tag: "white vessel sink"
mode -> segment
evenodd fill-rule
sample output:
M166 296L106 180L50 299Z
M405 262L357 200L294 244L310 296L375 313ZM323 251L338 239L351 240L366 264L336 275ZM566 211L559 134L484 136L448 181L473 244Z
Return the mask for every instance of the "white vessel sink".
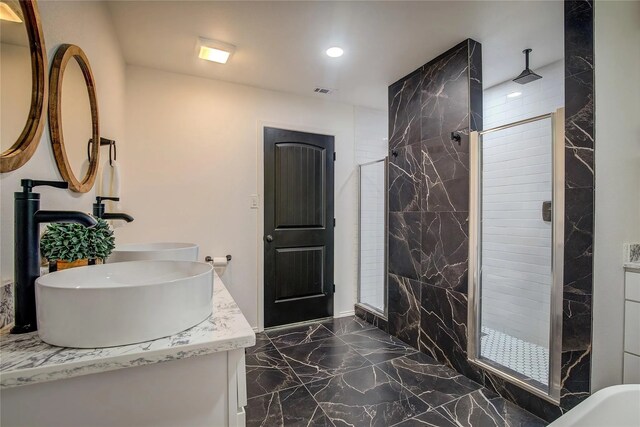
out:
M107 263L111 263L127 261L154 260L198 261L198 245L191 243L159 242L158 243L128 244L118 245L107 259Z
M210 264L187 261L133 261L74 268L44 275L36 280L36 295L38 331L42 340L53 345L65 347L91 348L117 346L152 340L181 332L205 320L212 313L213 269Z

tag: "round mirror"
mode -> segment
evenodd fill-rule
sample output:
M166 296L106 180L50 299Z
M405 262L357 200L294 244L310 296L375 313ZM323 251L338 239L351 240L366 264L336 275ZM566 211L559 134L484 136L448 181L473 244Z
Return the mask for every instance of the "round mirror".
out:
M62 131L64 135L65 150L71 171L75 177L84 177L89 169L89 161L87 151L87 145L93 136L91 106L89 97L82 70L77 60L73 60L68 63L62 78L61 108Z
M94 80L87 57L79 47L74 45L64 44L55 53L50 76L50 86L49 115L51 140L57 165L62 176L68 183L71 190L84 193L90 190L95 182L99 159L99 138L98 111Z
M18 168L28 161L35 151L40 140L44 122L43 117L46 94L46 55L37 7L34 1L0 0L0 85L0 154L0 172L8 172Z

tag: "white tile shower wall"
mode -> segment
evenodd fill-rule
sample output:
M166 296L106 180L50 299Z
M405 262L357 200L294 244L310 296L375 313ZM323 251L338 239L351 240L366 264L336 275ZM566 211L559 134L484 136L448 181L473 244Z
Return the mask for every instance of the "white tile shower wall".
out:
M384 163L378 163L373 165L363 166L360 185L361 216L360 223L360 297L359 301L384 311L385 248L385 222L385 204L384 193L386 186L384 180ZM355 107L354 115L356 162L362 164L382 159L386 156L388 148L387 135L387 112L360 107Z
M362 107L354 107L354 115L356 162L360 164L384 158L387 154L388 148L388 119L386 111L378 110Z
M384 252L385 239L384 232L385 205L384 194L385 189L384 176L384 162L361 166L360 194L361 205L360 210L361 219L360 230L360 302L384 311L384 279L385 275Z
M551 199L551 168L550 121L546 120L495 134L489 134L485 137L483 174L485 178L483 187L485 203L483 209L483 326L496 330L538 345L548 345L550 287L551 283L551 223L541 220L541 202ZM564 79L563 62L559 61L535 70L544 78L526 85L520 85L510 81L492 87L484 91L484 128L486 129L554 111L564 105ZM521 92L520 96L508 98L507 94Z

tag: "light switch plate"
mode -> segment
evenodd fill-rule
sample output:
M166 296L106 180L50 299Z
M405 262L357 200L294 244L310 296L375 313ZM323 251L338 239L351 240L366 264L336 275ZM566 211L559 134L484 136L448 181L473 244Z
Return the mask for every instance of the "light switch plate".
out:
M250 208L253 209L259 209L260 204L259 199L259 195L255 194L251 194L253 195L250 195Z

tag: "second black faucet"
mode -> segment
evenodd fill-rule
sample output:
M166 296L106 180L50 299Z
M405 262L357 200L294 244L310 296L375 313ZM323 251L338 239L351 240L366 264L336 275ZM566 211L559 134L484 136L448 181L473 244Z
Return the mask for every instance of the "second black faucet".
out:
M95 217L107 220L123 220L127 222L131 222L135 219L133 217L125 213L109 213L105 212L105 206L103 202L105 200L115 201L119 201L119 197L96 196L96 203L93 204L93 214Z

